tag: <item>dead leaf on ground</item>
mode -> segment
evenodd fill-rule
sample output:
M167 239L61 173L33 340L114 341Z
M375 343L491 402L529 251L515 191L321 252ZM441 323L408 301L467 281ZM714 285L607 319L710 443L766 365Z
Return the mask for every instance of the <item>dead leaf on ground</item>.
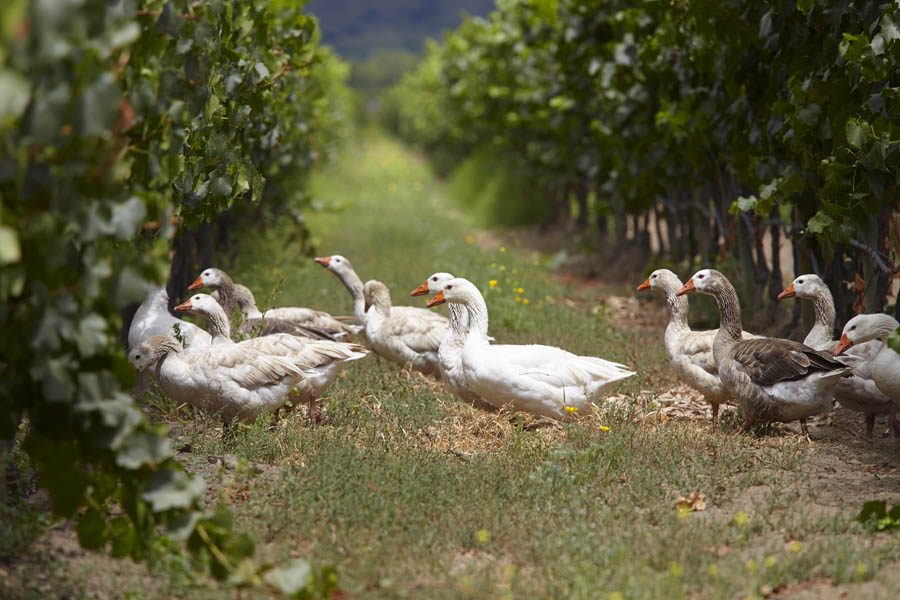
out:
M690 511L704 511L706 508L705 495L701 492L692 492L687 497L681 496L676 500L675 505L679 510Z

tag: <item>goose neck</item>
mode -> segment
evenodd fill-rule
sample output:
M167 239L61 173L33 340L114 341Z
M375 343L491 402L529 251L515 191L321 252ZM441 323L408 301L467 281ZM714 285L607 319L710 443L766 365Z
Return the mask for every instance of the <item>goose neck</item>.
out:
M227 316L222 308L217 307L215 309L203 314L207 322L207 330L213 338L223 338L230 339L231 331L231 326Z
M835 315L835 307L830 292L822 290L813 297L813 301L815 317L814 324L807 337L804 343L812 347L819 347L821 344L829 342L833 339Z
M487 340L489 322L487 306L483 298L480 294L475 294L470 297L465 305L468 315L468 335L475 334Z
M349 270L335 271L336 275L351 295L353 302L353 311L357 324L364 325L366 316L364 293L363 292L363 284L361 280L354 270L348 269Z
M715 361L720 364L731 347L742 338L742 327L740 306L736 292L729 282L719 287L714 295L720 314L720 326L714 341L713 350Z

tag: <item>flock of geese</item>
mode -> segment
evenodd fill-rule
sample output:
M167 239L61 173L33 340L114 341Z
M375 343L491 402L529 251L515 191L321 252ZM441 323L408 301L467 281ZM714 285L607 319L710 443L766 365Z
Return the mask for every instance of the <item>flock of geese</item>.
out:
M488 332L488 308L480 291L470 280L436 272L411 292L410 296L432 295L425 307L447 303L449 319L425 308L392 305L389 289L379 280L362 281L347 258L337 254L314 260L341 280L353 299L353 322L310 308L284 307L260 311L251 291L219 269L206 268L188 289L197 292L174 310L204 318L206 330L169 314L166 289L152 287L131 323L128 337L130 362L140 371L152 373L168 396L220 417L227 426L236 419L250 422L262 413L277 412L288 400L308 402L310 419L317 423L322 416L315 402L349 362L366 357L371 352L441 380L450 391L469 404L489 410L505 407L560 421L588 412L615 383L637 374L627 366L596 357L579 356L553 346L495 344ZM800 421L807 437L806 418L830 410L836 400L849 409L865 413L868 437L872 436L876 416L884 413L895 436L900 438L896 409L900 398L900 356L884 342L899 323L888 314L858 315L847 323L839 340L833 340L835 312L831 293L817 275L800 275L778 298L795 297L813 300L817 320L804 342L752 335L742 330L740 307L735 289L723 274L713 269L700 270L684 285L674 272L663 268L652 273L637 290L654 289L666 297L669 315L664 344L677 377L700 392L712 406L713 422L723 402L737 402L743 409L745 430L756 423ZM718 330L692 331L687 322L687 294L698 291L715 297L722 320ZM358 336L365 344L349 342L350 336Z

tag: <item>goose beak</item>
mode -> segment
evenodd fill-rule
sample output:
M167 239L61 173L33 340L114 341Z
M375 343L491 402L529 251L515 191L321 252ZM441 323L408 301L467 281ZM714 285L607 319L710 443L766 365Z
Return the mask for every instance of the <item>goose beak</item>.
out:
M834 356L839 356L847 349L853 345L853 342L848 338L846 334L842 334L841 336L839 345L835 348L834 352Z
M188 290L190 291L194 291L199 289L203 287L203 283L201 278L202 277L198 276L193 283L189 286Z
M648 277L646 280L637 287L637 291L642 291L648 289L650 289L650 281Z
M428 292L428 282L427 280L411 292L409 296L417 296L426 295Z
M431 307L447 302L443 294L443 290L436 295L427 302L426 307Z
M317 257L313 260L317 263L326 268L330 265L331 257L329 256L325 256L327 257Z
M691 277L685 285L676 292L676 296L682 296L696 291L693 281Z
M191 310L192 307L190 299L174 307L174 311L179 312L186 312Z
M780 300L786 298L792 298L796 295L793 283L792 283L776 297Z

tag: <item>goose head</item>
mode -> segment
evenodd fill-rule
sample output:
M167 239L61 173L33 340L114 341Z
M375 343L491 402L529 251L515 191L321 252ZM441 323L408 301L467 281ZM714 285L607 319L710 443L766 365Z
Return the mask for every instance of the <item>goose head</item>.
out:
M386 314L390 314L391 304L390 292L385 284L376 280L370 280L365 283L363 290L366 311L370 307L374 307L376 311Z
M796 277L788 287L778 295L778 299L797 297L807 299L812 299L822 292L827 292L828 288L820 277L814 274L807 274Z
M841 354L851 346L875 339L886 339L900 324L896 319L884 313L876 314L857 315L846 323L843 329L839 345L835 348L834 355L837 356Z
M447 302L461 304L468 304L473 297L480 294L476 286L471 282L463 278L453 278L445 283L442 289L428 302L426 306L430 307Z
M170 352L177 352L182 350L182 345L175 337L167 334L158 334L151 337L141 343L131 350L128 355L129 362L134 366L137 371L142 371L150 366L155 364L164 356Z
M340 273L354 270L350 262L347 258L341 255L336 254L330 256L318 257L314 259L316 263L331 271Z
M440 292L443 288L445 284L454 278L454 276L448 273L442 272L438 272L429 277L429 278L418 287L410 293L410 296L419 296L429 294L434 294Z
M223 310L217 300L207 294L200 293L194 295L184 302L174 307L174 311L179 312L185 312L207 316Z
M215 268L206 268L201 273L189 287L189 291L194 291L204 287L209 288L220 288L226 281L227 276L222 270Z
M638 286L637 291L641 291L649 289L657 290L667 295L675 292L682 287L682 282L674 272L668 269L657 269L651 273L649 277L644 282Z
M711 295L714 295L728 283L724 275L715 269L703 269L696 272L687 283L676 292L677 297L697 291Z

